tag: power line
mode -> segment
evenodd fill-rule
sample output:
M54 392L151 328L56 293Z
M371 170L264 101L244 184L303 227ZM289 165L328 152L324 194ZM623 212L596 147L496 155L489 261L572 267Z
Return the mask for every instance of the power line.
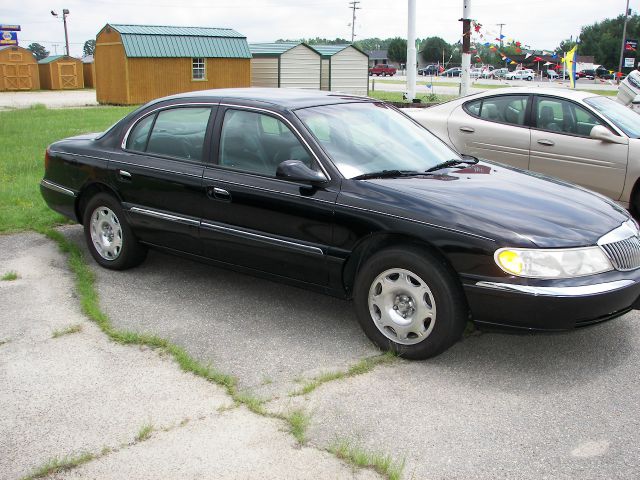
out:
M349 2L350 7L348 7L352 9L352 20L351 27L352 25L351 43L354 43L355 31L356 9L357 10L362 8L357 6L359 5L357 4L361 3L359 0L356 0Z

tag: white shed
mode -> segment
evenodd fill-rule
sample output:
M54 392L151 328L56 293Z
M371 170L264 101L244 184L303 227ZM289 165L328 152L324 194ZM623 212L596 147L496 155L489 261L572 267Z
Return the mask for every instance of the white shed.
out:
M305 43L297 42L288 42L286 43L255 43L248 45L252 54L251 67L251 86L258 87L298 88L305 89L320 89L320 65L321 57L319 53Z
M353 45L313 45L313 48L320 53L322 57L321 80L321 90L327 90L362 95L368 94L369 79L368 72L368 67L369 59L367 54Z

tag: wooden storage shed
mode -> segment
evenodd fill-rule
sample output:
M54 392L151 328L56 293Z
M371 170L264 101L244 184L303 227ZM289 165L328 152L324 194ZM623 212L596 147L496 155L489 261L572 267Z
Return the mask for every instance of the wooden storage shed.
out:
M31 51L21 47L8 45L6 46L0 46L0 91L33 90L38 90L40 86L38 67L36 60Z
M322 57L321 72L321 89L361 95L367 95L369 83L368 68L369 59L366 53L352 45L313 45L313 48L320 53Z
M84 88L84 81L82 61L76 58L64 55L58 55L56 56L50 56L43 59L38 62L40 85L43 90L77 89Z
M289 42L287 43L257 43L248 45L253 57L251 61L251 86L257 87L299 88L320 90L321 57L318 52L303 42Z
M245 37L232 29L217 28L155 26L108 24L97 35L94 54L96 91L98 103L130 105L143 103L156 98L181 92L228 87L249 87L251 79L250 68L251 53Z
M84 84L86 88L95 88L95 68L94 59L93 55L88 55L82 58L83 68Z

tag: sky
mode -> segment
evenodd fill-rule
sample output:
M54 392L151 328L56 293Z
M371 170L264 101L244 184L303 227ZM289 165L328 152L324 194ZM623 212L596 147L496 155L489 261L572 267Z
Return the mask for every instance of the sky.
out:
M71 56L81 56L84 42L94 37L106 23L220 27L232 28L246 36L249 42L267 42L282 38L351 38L351 11L348 0L194 0L186 5L179 0L59 0L55 2L40 0L23 0L6 4L0 10L0 24L21 24L22 30L18 34L19 45L25 47L34 42L42 44L53 54L64 54L64 31L61 18L54 18L49 11L54 10L61 15L64 7L71 12L67 18ZM582 26L624 13L625 0L471 0L471 18L482 24L485 31L498 32L498 23L504 23L503 34L533 48L552 50L564 39L578 35ZM374 37L384 38L407 35L407 0L360 0L355 26L356 39ZM461 36L462 0L416 0L417 37L439 36L450 42L456 42ZM640 6L640 1L634 0L629 5L636 13Z

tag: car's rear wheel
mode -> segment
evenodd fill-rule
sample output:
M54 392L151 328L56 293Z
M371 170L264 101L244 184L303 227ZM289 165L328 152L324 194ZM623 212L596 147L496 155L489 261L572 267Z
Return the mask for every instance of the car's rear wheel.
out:
M85 238L90 252L94 259L102 266L110 269L121 270L133 267L141 263L146 257L147 249L139 243L127 222L123 211L118 201L110 195L105 193L99 193L91 198L85 206L83 222Z
M403 357L411 359L423 359L438 355L455 343L461 336L467 320L468 311L463 293L454 275L443 261L426 251L412 247L395 247L380 252L371 257L360 270L357 276L354 291L355 308L359 322L367 336L381 349L393 351Z

